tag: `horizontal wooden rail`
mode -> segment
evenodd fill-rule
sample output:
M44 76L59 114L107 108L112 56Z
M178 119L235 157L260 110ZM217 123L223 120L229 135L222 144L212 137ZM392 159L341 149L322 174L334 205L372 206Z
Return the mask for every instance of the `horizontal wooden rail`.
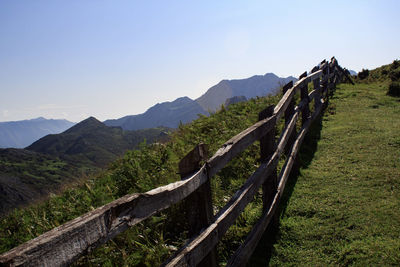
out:
M86 251L91 250L132 226L182 200L197 189L210 177L224 167L230 160L268 132L275 124L275 118L269 118L256 123L226 142L200 170L183 180L160 187L144 193L128 195L96 209L56 228L5 253L0 256L0 263L17 265L29 262L41 264L45 263L52 265L72 263Z
M186 245L178 255L165 265L168 266L196 266L211 250L217 243L247 205L253 198L257 191L271 173L273 169L277 166L279 159L288 141L291 134L295 128L298 117L301 110L301 106L297 106L289 124L287 124L282 133L277 148L268 163L263 163L235 194L216 216L215 221L196 238ZM309 126L311 120L309 120L305 127ZM320 112L319 108L316 112ZM276 114L272 116L272 118L277 115Z
M94 249L130 227L184 199L196 191L235 157L256 141L267 135L276 125L287 109L297 91L307 88L309 82L322 83L322 88L315 88L303 98L294 109L284 129L274 152L267 162L263 162L218 214L214 218L211 224L182 248L166 265L168 266L183 265L193 266L201 262L204 257L211 251L246 206L253 198L260 186L266 182L276 167L280 157L288 143L291 135L295 134L296 123L301 111L303 115L303 126L294 143L290 143L291 147L290 153L279 177L279 184L270 207L264 211L262 217L239 250L233 256L229 264L235 266L244 264L258 241L260 233L264 231L276 209L288 176L298 150L311 122L322 111L323 95L334 86L332 79L337 82L346 74L333 57L330 63L324 61L309 74L305 73L303 77L287 90L273 110L271 117L261 120L227 141L201 168L180 181L156 188L147 192L128 195L96 209L47 232L5 253L0 255L0 265L10 266L27 265L59 266L71 264L83 254ZM308 115L308 106L313 98L316 103L316 109L310 118L304 116L306 109Z
M296 155L308 129L313 120L320 114L322 105L319 109L314 112L311 118L302 128L296 139L288 157L280 174L278 180L280 181L272 203L268 210L265 210L262 215L258 222L256 223L244 242L236 251L234 255L229 259L227 266L244 266L250 257L252 253L256 247L272 218L278 205L283 193L285 185L295 160Z

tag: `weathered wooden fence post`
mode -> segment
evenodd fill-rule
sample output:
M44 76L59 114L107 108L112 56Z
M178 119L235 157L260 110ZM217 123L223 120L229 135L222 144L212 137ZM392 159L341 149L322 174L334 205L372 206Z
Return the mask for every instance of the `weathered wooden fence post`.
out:
M272 173L269 179L268 178L262 187L263 193L263 210L268 209L272 202L278 185L278 180L277 171L275 168ZM261 161L267 161L272 155L276 149L275 134L275 127L260 139L260 155ZM266 108L259 113L259 120L265 119L273 115L274 109L274 104Z
M316 78L318 79L313 80L313 87L315 91L314 102L314 110L317 110L321 104L321 97L320 78ZM313 68L312 73L313 73L319 70L320 69L317 65L317 67Z
M323 69L322 84L321 93L322 99L323 97L325 101L324 104L325 107L328 104L329 100L329 93L328 95L329 87L329 78L328 80L329 74L329 66L325 59L324 61L321 62L322 65L320 66L324 66Z
M285 125L286 127L289 123L294 113L295 103L294 97L293 97L288 105L284 114L285 121ZM290 136L285 148L285 153L288 154L290 150L290 149L294 142L296 138L297 133L295 128ZM293 87L293 81L291 81L284 86L283 87L283 94L285 94L287 90Z
M332 90L330 92L330 96L333 96L333 94L336 88L337 80L336 60L336 58L334 57L332 57L331 60L330 64L329 62L330 73L332 73L334 74L332 78L330 80Z
M309 107L308 88L308 84L306 84L300 88L300 91L301 101L305 100L306 102L306 103L303 108L302 113L302 125L304 125L308 119L310 114ZM299 80L305 77L307 77L307 72L304 72L301 76L300 74Z
M210 181L209 179L195 191L185 199L185 203L189 225L189 239L199 234L203 228L209 227L214 217L213 211ZM201 163L206 161L208 152L207 146L204 144L199 144L182 159L179 163L179 172L182 180L186 179L191 174L201 168ZM198 266L211 267L217 266L216 255L216 251L214 248L199 264Z

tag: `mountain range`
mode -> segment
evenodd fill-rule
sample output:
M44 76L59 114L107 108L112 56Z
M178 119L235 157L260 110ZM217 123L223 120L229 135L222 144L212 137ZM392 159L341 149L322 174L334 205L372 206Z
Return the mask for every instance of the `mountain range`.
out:
M64 131L74 125L75 123L69 121L64 119L46 119L40 116L39 118L27 120L18 121L0 122L0 148L21 148L25 147L29 145L33 142L46 135L51 134L55 134L60 133Z
M264 96L277 93L280 87L288 82L296 79L292 77L280 78L270 72L264 75L253 76L247 79L233 80L224 80L212 87L204 94L196 100L185 97L181 97L171 102L160 103L150 108L143 114L127 116L114 120L108 120L103 123L92 116L76 124L63 120L48 120L41 118L26 121L1 123L0 138L4 142L8 141L8 146L23 147L27 145L26 149L0 149L0 215L6 213L11 209L31 202L46 196L51 192L56 191L74 181L78 181L87 174L100 169L124 154L128 150L134 149L145 140L149 143L168 138L169 129L178 127L180 123L187 123L197 118L200 113L206 115L219 109L222 104L226 106L258 96ZM9 140L17 140L16 136L24 136L19 139L21 143L13 143ZM49 134L38 129L62 133ZM35 138L33 133L41 132ZM14 133L12 129L19 129Z
M93 117L89 117L60 134L54 134L43 137L26 148L28 150L53 156L72 162L78 162L101 167L114 160L119 156L123 155L126 151L136 148L139 144L145 140L150 143L164 136L168 132L168 128L162 127L158 128L146 129L135 131L124 130L119 127L109 127Z
M103 121L108 126L117 126L121 127L125 130L134 130L158 127L163 126L173 128L177 128L180 123L187 123L197 118L199 114L207 114L207 112L195 101L187 97L182 97L170 102L159 103L148 109L145 113L137 115L126 116L119 119Z
M100 169L124 154L127 150L134 149L145 140L149 143L166 139L169 129L165 128L146 129L137 131L126 131L118 127L108 127L93 117L91 117L75 125L62 133L48 135L36 141L25 149L10 148L6 149L0 149L0 216L12 209L32 202L60 189L74 181L79 182L83 177Z
M225 103L227 99L237 96L243 96L248 99L260 96L264 96L278 93L280 87L291 81L297 81L294 77L281 78L272 73L268 73L264 75L256 75L245 79L223 80L216 85L208 89L205 94L194 100L187 97L182 97L170 102L159 103L149 109L144 113L136 115L130 115L117 119L107 120L103 122L108 126L118 126L126 130L135 130L162 126L174 128L178 127L179 123L187 123L197 118L199 114L207 115L210 112L214 112L218 109Z
M281 78L271 72L264 75L256 75L246 79L223 80L216 85L208 89L206 93L199 97L196 102L200 104L204 110L215 112L228 98L236 96L244 96L248 99L259 96L263 96L275 94L278 92L280 87L291 81L297 81L294 77Z

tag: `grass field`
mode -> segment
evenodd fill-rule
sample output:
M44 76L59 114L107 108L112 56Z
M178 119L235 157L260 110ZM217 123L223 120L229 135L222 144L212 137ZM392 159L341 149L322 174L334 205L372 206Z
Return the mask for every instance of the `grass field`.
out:
M271 266L293 265L298 266L345 266L349 265L360 266L385 266L400 265L400 98L386 96L387 87L384 83L376 84L339 85L321 121L314 126L300 156L302 167L299 174L291 180L283 202L279 228L269 250L266 262Z

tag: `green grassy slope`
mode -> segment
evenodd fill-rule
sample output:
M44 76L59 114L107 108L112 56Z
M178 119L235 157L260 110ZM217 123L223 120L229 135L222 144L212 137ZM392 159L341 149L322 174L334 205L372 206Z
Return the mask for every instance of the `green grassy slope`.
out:
M260 111L273 103L277 103L281 96L265 98L259 98L232 105L208 117L203 116L189 124L180 126L178 130L173 133L169 141L164 144L142 145L139 150L130 151L122 158L115 162L105 171L97 177L92 177L80 187L66 190L62 195L52 197L43 204L25 209L18 209L5 218L0 220L0 253L4 252L15 246L35 237L71 219L129 193L144 192L158 186L181 179L178 174L178 163L196 144L203 142L209 145L210 156L227 140L256 122ZM178 205L130 229L79 261L77 265L99 264L113 266L120 266L124 264L153 266L158 265L171 255L175 250L187 240L187 229L186 220L181 205ZM212 179L212 184L214 204L216 210L222 207L257 167L259 158L259 146L257 142L244 152ZM239 246L242 239L250 229L252 224L260 213L261 194L256 199L239 219L236 225L229 230L219 251L221 261L226 261L232 250Z
M70 163L63 161L58 158L22 149L13 149L0 149L0 216L2 216L14 208L18 206L33 202L45 197L50 192L60 190L63 185L76 181L79 176L84 170L77 167Z
M62 133L48 135L38 140L25 149L0 149L0 218L16 207L31 205L45 198L51 193L61 192L65 187L72 187L71 183L81 183L90 175L99 172L111 162L124 155L127 150L137 148L144 139L151 143L157 141L166 141L169 129L164 127L131 131L124 131L118 127L108 127L96 119L92 117L79 123Z
M387 96L387 85L372 83L353 86L344 84L339 86L327 112L323 116L322 125L315 125L308 145L303 148L301 156L303 166L296 182L292 181L291 188L287 195L286 204L283 208L277 240L272 249L272 256L269 262L271 266L291 265L300 266L353 265L357 266L400 265L400 259L400 103L399 98Z

